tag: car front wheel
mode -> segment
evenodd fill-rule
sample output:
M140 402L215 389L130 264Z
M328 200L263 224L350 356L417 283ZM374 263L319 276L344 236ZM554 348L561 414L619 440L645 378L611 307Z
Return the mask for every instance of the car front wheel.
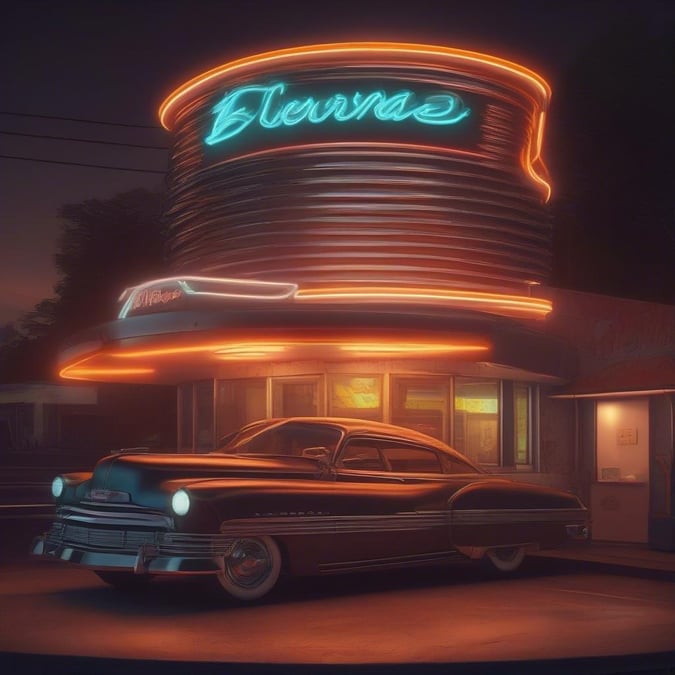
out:
M241 538L235 542L230 553L223 559L223 569L217 573L218 581L224 590L236 599L246 601L257 600L269 592L275 585L280 575L282 562L280 550L275 541L268 536L251 538Z
M525 548L521 546L513 546L511 547L500 547L488 550L485 555L485 559L494 570L501 573L508 573L516 571L522 563L525 556Z

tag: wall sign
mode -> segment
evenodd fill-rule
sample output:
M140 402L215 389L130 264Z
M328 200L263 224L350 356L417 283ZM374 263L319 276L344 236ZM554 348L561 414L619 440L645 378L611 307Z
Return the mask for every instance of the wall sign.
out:
M278 82L270 84L257 84L239 87L228 92L211 110L214 118L209 132L203 141L211 146L228 141L245 132L250 133L264 129L268 130L302 126L320 125L327 123L355 124L374 121L390 124L412 122L421 125L435 127L445 127L459 124L471 115L471 110L457 93L441 90L422 95L407 89L388 92L384 89L367 90L362 87L354 91L335 92L320 96L295 92L286 83Z

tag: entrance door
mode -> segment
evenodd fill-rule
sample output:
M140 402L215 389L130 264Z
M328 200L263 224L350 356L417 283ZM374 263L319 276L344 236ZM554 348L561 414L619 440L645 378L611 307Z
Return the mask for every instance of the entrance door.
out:
M596 414L596 476L591 488L592 539L608 541L646 543L648 539L649 494L649 411L647 398L597 401Z

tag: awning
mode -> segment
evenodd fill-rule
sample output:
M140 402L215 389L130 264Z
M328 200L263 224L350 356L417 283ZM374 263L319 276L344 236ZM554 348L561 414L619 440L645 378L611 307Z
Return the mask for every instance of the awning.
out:
M583 375L550 395L554 398L597 397L656 394L660 393L675 392L675 356L661 356L640 357L619 361L589 374Z

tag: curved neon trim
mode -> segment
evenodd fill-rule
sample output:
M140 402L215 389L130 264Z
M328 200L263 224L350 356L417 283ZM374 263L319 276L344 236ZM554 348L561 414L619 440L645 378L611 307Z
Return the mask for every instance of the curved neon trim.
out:
M156 372L154 368L121 368L75 367L67 366L59 371L59 376L64 379L87 379L96 380L101 378L138 376L143 375L150 375Z
M481 160L487 157L485 153L457 148L431 145L424 145L417 143L397 143L381 141L322 141L320 142L278 146L257 150L243 154L228 156L211 166L217 166L236 161L246 160L266 155L294 151L302 151L311 149L322 148L330 149L335 148L343 148L347 152L359 147L364 147L395 151L403 149L424 152L437 152L444 155L450 154L464 156L468 158Z
M212 69L190 80L175 90L160 106L159 116L162 126L168 130L171 125L169 118L174 108L184 99L201 87L222 76L247 67L315 55L354 53L362 52L411 54L447 57L461 61L489 66L499 71L518 77L534 88L546 102L550 98L551 91L547 82L535 72L518 64L496 57L472 51L439 46L390 42L349 42L347 43L323 44L297 47L271 51L235 60Z
M309 348L335 348L346 352L381 353L386 354L455 353L462 352L489 351L489 345L485 342L456 342L440 343L421 341L409 341L383 338L373 342L311 338L301 340L279 340L271 342L253 340L245 342L228 344L224 343L215 344L205 343L185 347L180 345L115 352L107 354L116 358L129 359L178 356L189 353L204 353L212 355L219 359L231 360L275 355L296 347Z
M527 146L523 152L522 165L525 171L535 183L542 187L545 195L544 202L549 202L552 192L552 188L550 182L543 176L535 170L535 164L544 166L541 156L546 112L541 111L537 121L536 129L534 135L534 144L532 141L532 136L530 136Z
M494 308L522 310L538 314L548 314L552 309L552 302L545 299L493 293L466 291L454 291L439 289L379 288L363 288L335 287L333 288L299 289L294 296L298 300L333 300L337 301L354 300L371 301L384 300L439 301L443 302L492 306Z
M139 293L170 282L179 283L181 288L189 295L201 295L220 298L224 300L245 300L324 302L364 301L369 302L379 301L392 302L408 301L460 306L491 310L500 310L510 313L528 313L544 316L552 310L552 303L549 299L484 291L452 290L448 289L386 286L341 286L301 289L294 283L272 282L213 277L168 277L146 282L125 290L120 297L124 304L118 318L125 319ZM222 291L201 291L191 288L187 282L198 282L222 287ZM186 353L205 350L218 350L218 343L199 347L187 346L182 348ZM236 292L237 288L242 286L270 290L271 294ZM538 282L530 281L529 286L538 285Z

